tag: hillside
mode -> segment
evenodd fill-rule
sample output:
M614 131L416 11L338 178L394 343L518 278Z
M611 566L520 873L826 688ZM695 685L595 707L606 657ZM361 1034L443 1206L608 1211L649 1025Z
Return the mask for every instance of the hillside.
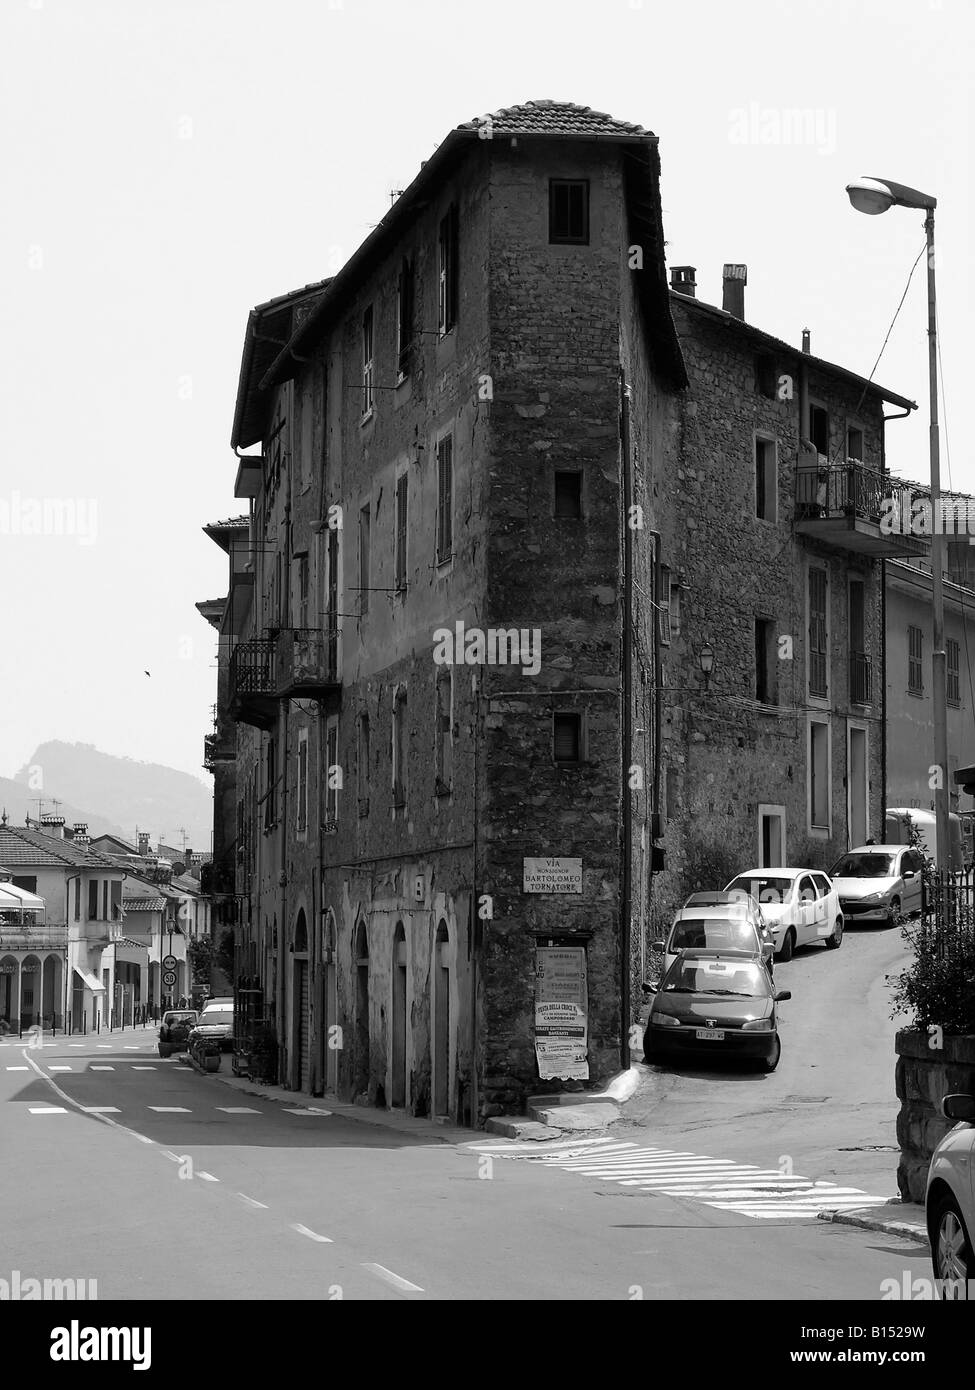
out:
M51 741L40 745L12 782L0 778L0 795L9 787L18 787L21 797L16 816L8 805L9 820L23 822L23 812L37 813L37 796L45 798L44 812L53 812L52 798L62 802L56 811L68 821L87 820L90 834L115 833L132 842L137 828L149 832L153 844L160 840L172 846L182 847L184 828L188 847L206 852L211 846L212 816L212 789L201 780L169 767L103 753L91 745ZM30 768L41 768L43 788L34 790L31 784Z

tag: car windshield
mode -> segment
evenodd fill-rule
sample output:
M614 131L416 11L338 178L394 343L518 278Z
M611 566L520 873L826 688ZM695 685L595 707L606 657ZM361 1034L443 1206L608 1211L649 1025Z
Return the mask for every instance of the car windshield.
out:
M830 877L882 878L893 876L896 855L889 853L851 853L842 857L834 866L830 872Z
M725 947L741 949L755 949L756 939L754 927L747 920L707 919L676 921L673 929L670 946L671 951Z
M661 985L662 992L726 995L753 997L768 997L770 993L769 982L766 972L757 964L749 961L688 959L683 957L677 960L667 973Z
M740 877L733 881L730 891L745 892L758 900L760 904L784 902L790 897L793 881L790 877L778 875L770 875L758 877Z
M232 1011L215 1010L203 1012L199 1020L200 1026L206 1026L232 1024L233 1020L233 1015Z
M167 1013L164 1018L163 1022L170 1025L188 1022L195 1022L197 1016L195 1012L191 1011L186 1012L172 1013Z

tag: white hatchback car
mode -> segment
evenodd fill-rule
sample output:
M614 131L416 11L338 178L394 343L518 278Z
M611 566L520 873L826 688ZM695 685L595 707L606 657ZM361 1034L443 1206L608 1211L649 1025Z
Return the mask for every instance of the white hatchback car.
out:
M776 867L744 871L727 885L727 893L743 892L758 900L764 918L774 932L776 959L790 961L796 948L822 940L829 949L840 947L843 934L843 915L837 891L829 877L821 871L797 868Z
M831 867L830 874L838 892L843 915L852 920L865 923L872 922L892 927L901 915L907 916L921 910L923 857L914 848L889 844L857 847L848 851Z
M930 1240L933 1270L939 1297L955 1299L975 1298L975 1257L973 1253L975 1233L975 1094L958 1093L943 1097L942 1110L946 1118L957 1122L942 1139L933 1153L929 1168L925 1202L927 1227Z

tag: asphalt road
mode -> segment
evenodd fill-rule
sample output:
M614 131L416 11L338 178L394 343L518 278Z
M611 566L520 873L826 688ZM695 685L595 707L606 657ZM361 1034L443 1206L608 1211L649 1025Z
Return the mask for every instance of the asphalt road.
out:
M560 1163L516 1160L484 1150L503 1141L433 1126L415 1131L329 1110L327 1100L278 1103L156 1056L152 1032L134 1030L109 1038L63 1039L33 1049L10 1039L0 1046L0 1155L4 1176L3 1277L96 1279L98 1298L107 1299L699 1299L880 1299L881 1280L928 1273L927 1253L907 1242L794 1215L759 1217L699 1200L678 1182L631 1182L585 1170L587 1148L574 1168L570 1144L548 1146ZM657 1072L635 1106L650 1126L623 1123L612 1142L691 1154L690 1162L761 1166L792 1153L797 1172L853 1183L875 1176L892 1191L893 1154L863 1164L863 1143L891 1137L893 1059L880 980L900 955L895 935L850 935L839 953L812 952L781 968L780 983L796 991L784 1008L784 1053L774 1077Z

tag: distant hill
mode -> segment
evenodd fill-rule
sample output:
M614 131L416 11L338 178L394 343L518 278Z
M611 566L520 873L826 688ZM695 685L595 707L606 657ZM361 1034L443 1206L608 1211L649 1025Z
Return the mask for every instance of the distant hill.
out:
M0 796L9 787L18 787L22 798L15 817L8 805L8 819L23 822L23 811L37 815L36 797L45 798L44 812L54 812L53 798L63 803L57 810L68 821L87 821L91 836L109 832L132 842L137 828L148 832L153 846L159 841L182 847L184 828L187 846L195 851L209 851L212 831L212 789L199 778L168 767L102 753L92 745L49 741L39 746L27 763L16 774L13 782L0 778ZM32 790L29 784L31 766L42 769L43 789Z
M14 826L23 826L28 812L35 819L38 814L37 797L42 794L15 780L0 777L0 811L6 810L8 823ZM62 800L57 813L63 815L68 825L78 822L88 822L89 834L93 837L103 834L114 834L129 841L132 836L114 822L84 807ZM45 805L41 808L42 812L52 812L56 810L47 797Z

